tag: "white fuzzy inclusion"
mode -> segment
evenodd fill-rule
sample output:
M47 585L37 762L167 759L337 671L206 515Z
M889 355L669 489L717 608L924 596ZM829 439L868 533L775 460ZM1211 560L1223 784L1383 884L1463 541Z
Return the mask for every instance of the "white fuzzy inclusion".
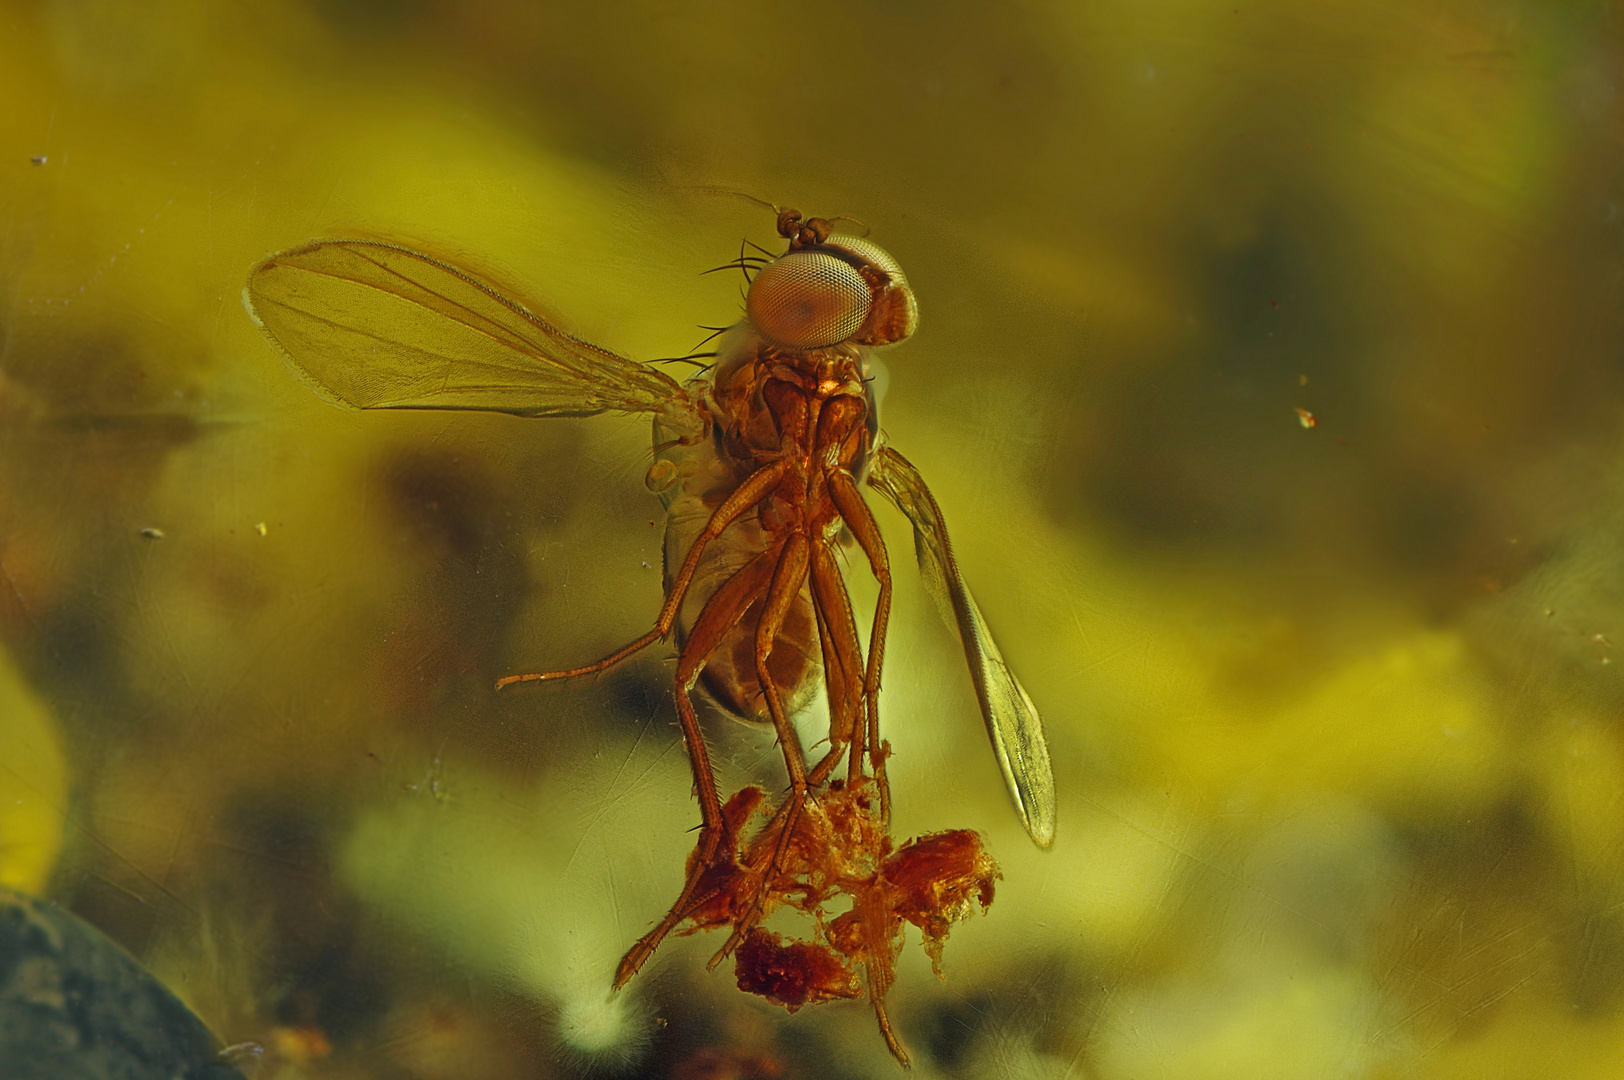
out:
M564 1042L576 1050L590 1056L626 1057L646 1043L646 1026L639 1017L629 1015L622 996L604 994L601 990L596 996L584 995L570 998L562 1004L558 1022L559 1033Z

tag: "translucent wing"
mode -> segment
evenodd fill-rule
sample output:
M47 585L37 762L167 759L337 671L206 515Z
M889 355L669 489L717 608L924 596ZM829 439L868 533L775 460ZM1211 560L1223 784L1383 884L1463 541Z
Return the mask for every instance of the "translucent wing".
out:
M940 509L916 469L901 455L886 446L875 455L867 481L899 509L913 524L917 558L926 583L949 625L957 630L963 646L986 727L1017 811L1036 845L1047 848L1053 841L1056 809L1052 769L1041 721L1028 694L1007 666L975 602L958 571Z
M254 268L244 292L244 303L253 318L285 352L289 363L328 397L355 408L449 409L493 411L523 416L585 416L610 411L661 413L683 430L698 420L679 384L661 372L572 337L479 280L450 265L401 247L374 241L319 241L272 256Z

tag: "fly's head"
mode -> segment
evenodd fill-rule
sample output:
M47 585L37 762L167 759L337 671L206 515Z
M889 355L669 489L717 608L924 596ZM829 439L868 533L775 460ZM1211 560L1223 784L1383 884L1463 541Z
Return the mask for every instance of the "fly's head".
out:
M842 345L881 346L898 343L914 333L918 319L916 299L896 261L882 249L864 238L833 233L829 219L802 218L797 210L780 209L778 231L790 242L787 252L761 269L751 282L745 305L751 324L768 340L787 350L805 351Z

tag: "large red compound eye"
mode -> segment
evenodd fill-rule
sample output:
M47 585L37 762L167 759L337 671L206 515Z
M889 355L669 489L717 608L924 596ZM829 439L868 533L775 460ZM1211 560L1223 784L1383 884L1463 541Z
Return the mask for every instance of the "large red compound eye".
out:
M867 319L873 295L872 286L846 261L824 252L802 251L789 253L766 266L752 281L746 303L749 319L763 335L779 345L798 350L841 344L861 329Z
M890 345L904 340L915 332L918 322L918 309L914 295L899 265L891 255L865 238L842 235L829 236L824 247L844 252L866 267L871 276L877 274L889 280L876 293L864 328L852 339L855 344L877 346Z

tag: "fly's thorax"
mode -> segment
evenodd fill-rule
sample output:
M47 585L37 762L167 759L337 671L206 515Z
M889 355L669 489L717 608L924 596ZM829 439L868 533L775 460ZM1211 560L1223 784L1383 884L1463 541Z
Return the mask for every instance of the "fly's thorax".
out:
M703 405L717 429L722 445L739 448L750 447L743 456L754 457L753 451L776 451L778 444L775 432L761 425L769 420L760 393L765 361L770 353L770 347L748 323L740 323L731 328L719 342L717 359L703 391Z
M684 500L719 504L747 475L748 468L733 460L720 450L720 429L714 422L700 438L685 441L657 418L653 426L653 460L646 474L645 483L649 490L659 497L668 515L676 511L679 501Z
M688 393L710 424L706 437L685 442L667 424L655 423L655 458L647 479L667 510L664 553L666 591L714 512L754 470L790 454L801 461L784 483L743 514L705 548L677 615L677 637L683 642L707 604L725 584L763 554L775 551L787 535L807 529L824 541L840 533L841 525L828 502L812 497L823 485L812 453L829 454L859 476L865 470L878 429L866 350L850 343L795 350L772 342L747 321L724 335L710 376L690 381ZM749 722L769 723L755 665L755 627L760 615L758 600L725 636L702 670L700 686L727 712ZM822 677L822 651L808 584L804 585L785 613L767 664L790 712L812 700Z
M692 484L696 475L705 472L715 466L707 449L714 437L714 427L708 409L708 383L701 379L689 383L686 389L695 406L695 413L706 421L698 431L675 425L663 415L656 415L652 424L653 460L645 476L645 486L660 498L665 509L669 512L673 501L686 487ZM726 483L726 477L715 476L715 483ZM711 480L702 480L701 484L709 484Z
M761 464L784 455L809 450L810 426L815 401L839 394L864 397L864 350L848 345L804 350L787 350L765 338L747 322L732 328L722 341L711 376L694 395L715 425L723 451L740 462Z
M707 393L714 393L717 389L733 385L740 379L744 369L756 363L767 343L748 321L740 321L724 332L717 342L715 360L708 375L694 380L694 384L704 381L707 385Z

